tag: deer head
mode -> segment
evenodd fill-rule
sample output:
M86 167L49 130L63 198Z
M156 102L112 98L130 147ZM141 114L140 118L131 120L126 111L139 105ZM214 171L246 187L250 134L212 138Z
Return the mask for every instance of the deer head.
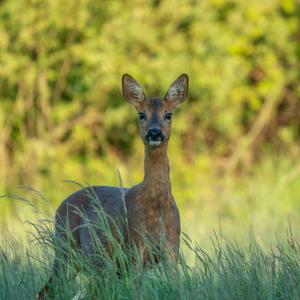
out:
M122 83L123 95L126 100L136 108L139 118L140 134L146 146L154 147L158 147L168 142L171 132L172 114L176 106L184 101L188 93L188 78L187 74L182 74L172 83L164 97L146 97L146 96L143 90L136 80L128 74L124 74L122 78Z

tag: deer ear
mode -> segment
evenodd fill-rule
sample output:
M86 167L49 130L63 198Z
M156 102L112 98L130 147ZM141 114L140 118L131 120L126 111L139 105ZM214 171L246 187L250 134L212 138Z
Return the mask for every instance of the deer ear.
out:
M171 105L174 107L183 102L187 96L188 94L188 89L189 79L187 74L183 73L173 82L169 88L165 97L165 101L166 100L173 104Z
M132 104L138 109L144 101L146 97L143 90L136 80L128 74L124 74L122 77L122 84L123 96L128 102Z

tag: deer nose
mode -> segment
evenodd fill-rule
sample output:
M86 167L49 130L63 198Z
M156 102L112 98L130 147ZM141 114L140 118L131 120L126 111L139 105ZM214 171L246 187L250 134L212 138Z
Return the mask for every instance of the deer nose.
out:
M162 140L163 138L163 134L161 129L159 128L151 128L148 130L147 137L148 139L153 141Z

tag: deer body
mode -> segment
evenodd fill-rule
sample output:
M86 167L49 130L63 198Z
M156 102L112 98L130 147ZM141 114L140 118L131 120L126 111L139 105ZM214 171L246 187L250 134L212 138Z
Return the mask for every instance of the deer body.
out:
M67 238L65 232L67 223L72 235L72 243L73 247L81 250L86 255L94 254L93 238L85 224L88 220L97 222L97 215L93 209L95 204L88 195L90 190L108 218L110 227L118 226L118 233L123 235L126 243L135 245L141 252L145 263L149 259L144 239L145 235L154 243L159 244L164 236L164 242L163 246L175 261L179 249L180 231L180 216L172 194L169 173L169 164L167 154L167 148L171 130L171 115L174 108L187 97L188 79L187 75L183 74L174 81L163 99L155 97L147 98L138 83L131 76L124 74L122 81L124 99L133 104L139 114L140 120L140 134L145 145L144 180L139 184L129 189L125 188L101 186L88 187L75 192L62 202L56 212L55 223L56 236L63 240ZM109 253L109 242L101 230L97 230L97 236ZM38 298L42 300L47 293L52 277L38 294ZM60 261L55 257L53 269L54 276L58 272ZM82 211L84 215L78 214L78 210ZM127 222L123 222L125 218Z

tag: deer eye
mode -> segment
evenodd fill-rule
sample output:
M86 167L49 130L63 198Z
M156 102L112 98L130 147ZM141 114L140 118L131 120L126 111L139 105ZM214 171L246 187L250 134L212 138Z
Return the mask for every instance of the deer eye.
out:
M139 117L139 121L140 119L141 121L146 120L146 114L144 112L140 112L138 113Z
M165 119L167 120L171 120L172 118L172 113L168 112L165 114Z

